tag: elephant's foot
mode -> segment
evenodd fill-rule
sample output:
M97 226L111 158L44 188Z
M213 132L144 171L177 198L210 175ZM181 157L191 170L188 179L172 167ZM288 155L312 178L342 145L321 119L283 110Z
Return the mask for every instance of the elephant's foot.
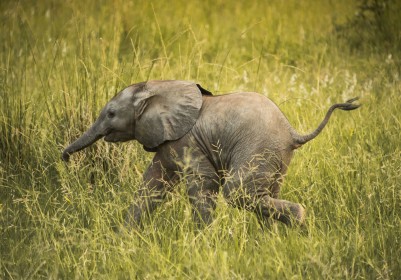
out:
M295 208L293 213L295 221L300 225L303 225L305 221L306 212L304 207L299 204L296 204L297 207Z
M297 203L293 203L285 200L276 199L269 197L264 197L260 202L257 208L258 215L263 217L265 219L271 217L289 226L303 225L305 218L305 211L304 207Z

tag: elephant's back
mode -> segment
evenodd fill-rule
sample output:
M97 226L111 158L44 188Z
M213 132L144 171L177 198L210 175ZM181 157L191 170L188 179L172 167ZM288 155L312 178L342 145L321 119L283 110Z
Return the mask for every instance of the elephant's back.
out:
M215 122L221 131L232 132L236 131L246 133L257 134L253 136L260 136L264 138L267 134L272 134L283 137L285 135L289 136L291 127L287 119L275 103L268 98L260 94L253 92L242 92L204 98L206 101L201 115L208 118L208 122Z
M215 147L224 152L227 157L226 161L234 161L237 159L242 162L258 153L261 153L267 150L280 154L283 158L290 157L292 141L290 124L284 115L272 101L263 95L253 92L244 92L218 96L204 97L204 102L199 119L195 127L195 134L201 138L200 142L207 142L208 149Z
M274 102L265 96L254 92L243 92L245 93L240 93L228 95L228 98L232 97L234 102L229 102L231 107L226 113L234 122L237 129L247 131L249 139L271 150L280 149L285 149L291 146L292 142L291 131L291 127L286 117L285 116Z

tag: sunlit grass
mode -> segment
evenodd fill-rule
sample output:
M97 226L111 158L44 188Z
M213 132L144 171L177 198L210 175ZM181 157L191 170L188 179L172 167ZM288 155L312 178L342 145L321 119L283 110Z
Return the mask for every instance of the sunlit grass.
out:
M8 1L0 4L2 29L0 39L0 279L88 279L327 279L397 279L401 273L401 229L400 152L401 98L399 49L367 44L357 51L354 44L361 27L360 22L343 33L334 31L355 14L357 3L314 1L227 2L221 1L126 2L68 1L49 1L34 3ZM123 226L124 214L141 182L141 176L152 156L136 142L113 145L102 142L74 155L69 165L60 160L62 149L88 127L104 104L119 90L130 84L148 79L183 79L196 81L217 94L233 91L258 91L274 100L299 132L306 133L316 127L331 104L359 95L364 106L353 112L336 112L320 136L297 151L283 186L281 197L301 203L307 208L306 226L302 228L288 228L276 222L268 231L262 231L253 215L245 211L232 208L220 197L212 225L200 232L195 231L184 185L179 185L152 217L145 220L143 230L127 231ZM398 18L390 17L393 26L399 26ZM364 29L364 36L373 35Z

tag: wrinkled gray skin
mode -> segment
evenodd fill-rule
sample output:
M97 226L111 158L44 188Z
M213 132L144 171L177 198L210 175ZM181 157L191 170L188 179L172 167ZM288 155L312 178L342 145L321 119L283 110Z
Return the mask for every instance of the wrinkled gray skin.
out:
M224 196L230 204L250 210L257 214L259 221L263 224L271 217L288 225L304 223L305 209L299 204L279 199L280 185L290 163L294 150L317 136L324 127L335 109L350 110L360 107L351 103L357 99L350 100L345 103L333 105L328 111L325 118L316 130L310 134L302 136L293 129L284 115L272 101L262 95L251 92L237 93L215 96L195 83L180 81L150 81L132 85L122 91L105 106L96 122L78 139L65 149L62 156L64 161L68 161L70 155L92 144L102 137L109 142L119 142L137 139L147 151L155 152L155 156L143 176L143 185L127 216L127 225L139 226L143 215L152 212L166 196L166 192L170 190L181 180L185 180L190 201L193 206L194 222L201 224L212 222L212 213L215 206L215 197L221 185Z

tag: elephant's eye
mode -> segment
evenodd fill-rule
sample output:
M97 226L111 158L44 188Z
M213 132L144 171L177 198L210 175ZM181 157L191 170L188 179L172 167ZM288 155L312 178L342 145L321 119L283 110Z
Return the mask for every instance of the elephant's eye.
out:
M116 117L115 116L115 112L113 111L109 111L107 115L109 119L110 118Z

